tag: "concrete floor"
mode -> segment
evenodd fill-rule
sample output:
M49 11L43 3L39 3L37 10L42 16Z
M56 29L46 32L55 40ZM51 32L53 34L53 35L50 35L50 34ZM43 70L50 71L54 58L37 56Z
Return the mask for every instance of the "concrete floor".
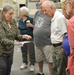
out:
M27 69L21 70L20 71L20 67L22 63L22 57L21 53L20 46L16 46L15 44L14 51L14 56L12 68L11 73L11 75L35 75L38 71L38 66L36 62L35 67L35 72L30 72L29 70L29 66ZM45 62L44 65L44 73L45 75L49 75L49 69L47 64Z

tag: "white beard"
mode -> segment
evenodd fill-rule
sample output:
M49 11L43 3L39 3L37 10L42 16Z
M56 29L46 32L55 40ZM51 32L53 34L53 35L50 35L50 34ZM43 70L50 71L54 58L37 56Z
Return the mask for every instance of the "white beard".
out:
M66 10L67 15L72 15L70 14L71 12L71 7L69 5Z

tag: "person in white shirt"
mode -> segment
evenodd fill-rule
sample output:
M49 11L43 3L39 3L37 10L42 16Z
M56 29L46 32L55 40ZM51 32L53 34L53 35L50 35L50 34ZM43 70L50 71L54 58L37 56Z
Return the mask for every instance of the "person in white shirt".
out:
M53 45L53 66L52 71L53 69L52 74L53 75L66 75L66 74L65 70L66 66L64 66L63 60L64 62L63 57L64 59L64 53L62 51L62 44L64 36L64 35L67 31L66 26L66 20L63 14L55 9L55 5L54 5L53 1L45 1L42 5L43 10L44 14L45 14L49 17L51 17L51 42Z

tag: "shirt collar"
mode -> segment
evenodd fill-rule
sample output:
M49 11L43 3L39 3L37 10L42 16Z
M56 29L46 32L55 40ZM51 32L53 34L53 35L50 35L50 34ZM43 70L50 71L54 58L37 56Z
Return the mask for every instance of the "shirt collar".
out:
M57 10L56 10L52 19L51 18L51 22L55 20L57 14Z

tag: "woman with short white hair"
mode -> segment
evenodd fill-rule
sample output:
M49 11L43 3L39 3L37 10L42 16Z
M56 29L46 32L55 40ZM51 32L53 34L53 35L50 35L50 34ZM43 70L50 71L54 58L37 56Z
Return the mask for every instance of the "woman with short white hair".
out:
M20 13L22 13L22 16L27 16L25 17L29 16L29 9L26 7L21 7L20 9ZM22 19L21 14L19 14L19 15Z
M29 9L26 7L21 7L19 11L19 15L20 19L18 23L18 28L20 31L21 36L22 35L27 34L33 37L33 29L34 27L33 22L33 18L29 17ZM23 63L20 68L21 69L27 68L28 64L27 57L29 51L30 61L30 71L34 71L35 55L34 49L33 38L30 40L25 40L29 42L27 43L25 43L21 48L22 55L23 61Z

